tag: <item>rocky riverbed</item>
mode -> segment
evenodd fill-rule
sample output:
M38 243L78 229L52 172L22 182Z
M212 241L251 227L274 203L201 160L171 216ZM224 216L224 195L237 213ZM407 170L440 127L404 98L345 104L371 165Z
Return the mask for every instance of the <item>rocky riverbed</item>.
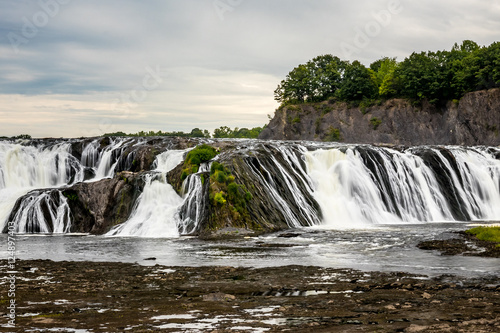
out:
M9 283L7 261L1 260L2 291L1 332L212 332L408 332L500 332L500 284L497 276L474 279L465 279L455 276L441 276L432 278L399 272L387 273L303 266L289 266L259 269L230 267L185 267L143 266L136 264L100 262L56 262L47 260L17 261L16 266L16 327L7 327L7 307L10 301L6 292Z
M495 242L483 241L479 240L474 236L462 231L456 233L457 237L443 240L434 240L424 241L418 244L418 248L425 250L433 250L440 251L442 255L457 255L474 256L487 257L500 258L500 249Z

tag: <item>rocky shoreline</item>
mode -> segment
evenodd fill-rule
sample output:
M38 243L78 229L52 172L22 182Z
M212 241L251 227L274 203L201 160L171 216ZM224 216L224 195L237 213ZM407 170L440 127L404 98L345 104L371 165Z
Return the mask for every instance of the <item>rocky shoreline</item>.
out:
M482 241L473 236L463 231L456 233L458 237L444 240L431 240L422 242L417 245L421 250L433 250L440 251L442 255L457 255L474 256L487 257L500 258L500 249L495 242Z
M259 269L231 267L185 267L141 266L137 264L100 262L57 262L46 260L24 260L16 262L16 327L7 328L7 293L2 293L1 332L198 332L344 332L498 332L500 328L500 284L497 276L474 279L448 275L431 278L399 272L388 273L301 266L289 266ZM7 286L8 269L6 260L0 260L3 287Z

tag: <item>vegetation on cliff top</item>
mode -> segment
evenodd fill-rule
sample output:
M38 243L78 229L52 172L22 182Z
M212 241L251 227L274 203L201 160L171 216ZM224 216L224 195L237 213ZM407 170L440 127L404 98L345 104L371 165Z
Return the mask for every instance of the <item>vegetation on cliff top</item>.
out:
M397 62L395 58L384 57L374 62L367 68L358 61L349 62L332 55L322 55L294 68L278 86L275 92L275 99L283 105L308 102L318 102L330 99L349 102L354 101L394 98L404 98L417 101L427 100L434 104L438 104L451 100L460 99L465 93L480 90L500 87L500 42L496 42L486 47L481 47L473 41L467 40L460 45L455 44L450 51L445 51L413 53L402 62Z

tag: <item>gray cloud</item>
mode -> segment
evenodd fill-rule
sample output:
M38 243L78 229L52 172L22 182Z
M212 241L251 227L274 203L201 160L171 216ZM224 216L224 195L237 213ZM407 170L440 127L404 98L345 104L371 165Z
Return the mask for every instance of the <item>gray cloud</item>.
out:
M496 1L412 1L400 0L398 14L391 14L387 24L377 23L377 15L382 15L390 9L391 1L289 0L242 0L221 15L214 6L215 0L165 1L97 0L64 0L19 1L9 0L0 2L0 135L27 133L39 136L78 136L116 130L133 132L141 130L189 130L194 127L213 129L222 125L245 127L261 126L274 111L273 90L282 78L294 67L320 54L331 53L350 60L358 59L367 64L383 56L396 56L401 60L414 51L448 49L455 43L469 38L485 46L498 39L500 7ZM161 68L161 82L153 89L144 89L143 84L147 79L148 69ZM369 28L369 42L359 47L359 32ZM355 46L356 51L346 55L343 45ZM142 96L140 102L131 98L134 94Z

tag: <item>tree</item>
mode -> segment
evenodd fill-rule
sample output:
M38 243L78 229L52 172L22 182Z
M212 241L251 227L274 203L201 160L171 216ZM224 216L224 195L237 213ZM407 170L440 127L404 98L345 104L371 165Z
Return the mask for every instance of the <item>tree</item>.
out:
M229 138L232 136L233 132L229 127L225 126L221 126L220 128L214 130L213 138Z
M198 128L194 128L190 133L190 137L205 137L205 135L203 131Z
M334 95L338 88L341 82L343 69L346 64L338 58L331 55L321 55L309 61L305 64L302 64L291 70L284 81L283 79L274 92L275 100L283 104L294 103L299 103L324 100Z
M378 94L378 89L373 71L367 68L358 61L354 61L353 63L347 65L342 79L340 87L337 92L337 96L342 100L351 101L361 100L366 98L370 99L376 97Z
M313 86L313 100L324 100L334 95L341 83L342 77L341 73L345 67L345 63L338 58L331 55L322 55L315 58L307 63L312 74Z
M282 104L324 101L332 96L345 101L353 101L367 99L400 97L415 100L427 100L435 104L443 103L449 100L461 98L466 92L496 87L500 87L500 43L496 42L487 47L481 47L476 43L470 40L465 40L459 46L456 42L451 51L442 51L413 53L403 61L398 63L395 58L385 57L373 62L368 69L358 61L350 63L328 54L318 56L309 61L294 68L278 86L275 91L275 99Z

